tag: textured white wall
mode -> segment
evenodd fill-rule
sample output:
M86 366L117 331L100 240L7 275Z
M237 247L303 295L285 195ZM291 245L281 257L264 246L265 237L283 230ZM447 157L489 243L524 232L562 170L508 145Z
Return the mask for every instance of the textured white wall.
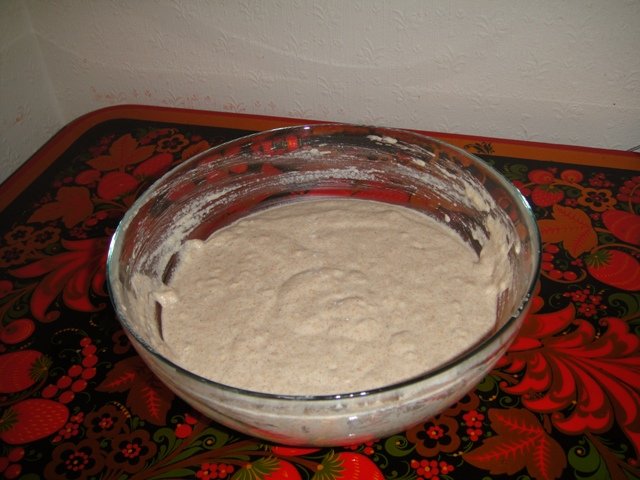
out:
M39 47L37 38L32 29L26 7L21 0L0 0L0 183L66 123L57 107L56 95L52 88Z
M64 123L107 104L138 103L364 123L580 145L625 149L640 143L640 0L541 0L534 2L522 0L411 0L165 1L141 0L83 1L25 0Z

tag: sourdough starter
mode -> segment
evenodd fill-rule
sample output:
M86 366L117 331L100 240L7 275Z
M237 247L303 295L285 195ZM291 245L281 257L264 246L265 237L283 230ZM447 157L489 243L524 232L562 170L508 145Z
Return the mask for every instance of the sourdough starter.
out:
M162 309L162 334L174 362L203 377L242 389L279 394L307 395L332 394L369 390L416 376L443 364L487 336L495 325L498 288L492 278L496 261L480 257L449 227L410 209L372 201L345 199L299 201L256 213L215 232L207 241L189 240L179 253L179 260L167 287L153 292Z

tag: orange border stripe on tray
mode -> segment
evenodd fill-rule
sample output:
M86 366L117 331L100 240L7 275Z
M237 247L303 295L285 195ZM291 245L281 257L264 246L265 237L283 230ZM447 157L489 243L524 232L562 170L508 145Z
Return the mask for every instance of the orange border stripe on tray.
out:
M288 126L323 122L315 120L265 116L139 105L117 105L100 109L81 116L64 127L56 134L0 186L0 210L4 209L31 183L49 167L71 144L92 127L109 120L126 119L216 127L254 131L259 131ZM466 135L414 130L419 133L431 136L462 148L466 145L476 143L490 143L493 149L493 155L507 157L633 170L640 171L640 153L632 152L521 141Z

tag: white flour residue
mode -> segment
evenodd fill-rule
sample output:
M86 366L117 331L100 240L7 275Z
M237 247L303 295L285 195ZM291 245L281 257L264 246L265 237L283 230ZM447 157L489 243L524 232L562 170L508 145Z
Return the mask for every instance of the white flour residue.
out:
M398 143L397 139L390 136L383 136L381 137L377 135L368 135L367 138L372 141L383 143L387 144L394 145Z

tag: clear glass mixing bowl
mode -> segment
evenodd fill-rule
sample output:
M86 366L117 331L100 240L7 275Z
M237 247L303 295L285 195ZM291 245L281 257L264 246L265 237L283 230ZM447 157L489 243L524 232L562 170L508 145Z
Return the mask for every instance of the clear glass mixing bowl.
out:
M197 155L163 176L140 197L125 216L112 239L108 261L108 283L115 310L134 347L154 373L180 397L207 416L238 431L282 444L332 446L358 443L400 432L447 408L480 382L513 340L526 313L539 267L539 235L534 217L524 198L507 180L479 158L441 141L406 131L362 126L331 124L278 129L241 138ZM161 310L151 296L136 286L134 278L142 276L161 286L169 276L181 244L188 239L204 239L223 226L257 210L311 196L345 196L394 203L421 211L453 227L478 253L490 242L508 242L508 253L495 262L508 262L511 280L498 299L498 313L492 334L446 364L412 378L371 390L319 396L267 394L235 388L193 374L168 359L162 335ZM505 232L498 238L490 238L488 221L498 221Z

